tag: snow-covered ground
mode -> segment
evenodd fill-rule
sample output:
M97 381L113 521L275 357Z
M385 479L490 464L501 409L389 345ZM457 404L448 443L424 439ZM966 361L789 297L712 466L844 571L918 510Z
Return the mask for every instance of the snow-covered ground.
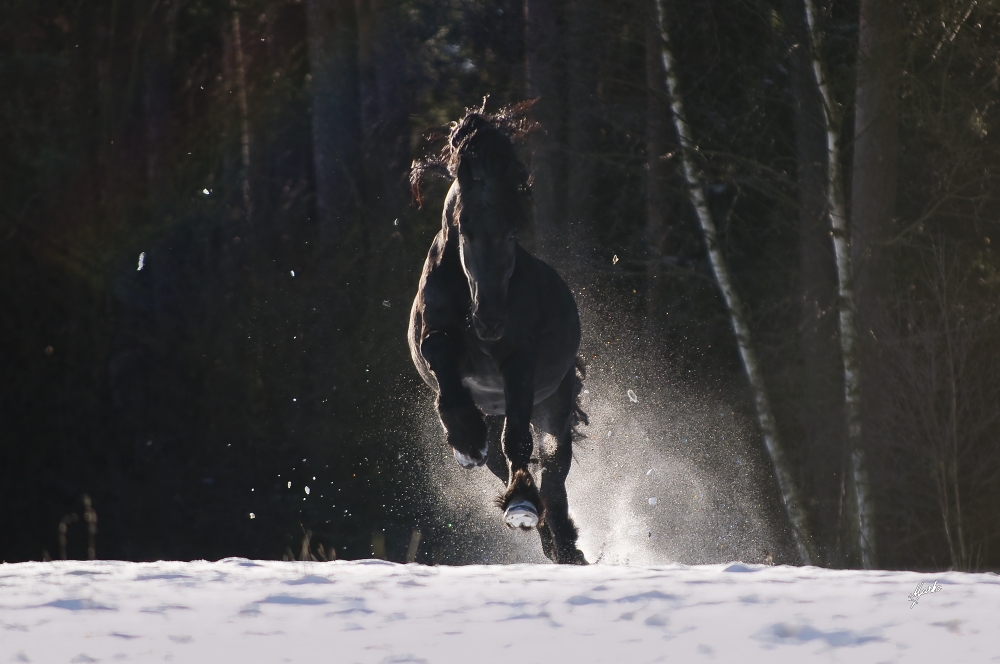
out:
M743 564L642 567L599 565L579 568L542 565L431 567L374 561L306 563L229 559L217 562L55 562L0 565L0 662L201 662L247 664L262 662L460 662L464 664L550 662L799 662L809 660L840 662L1000 662L1000 577L990 574L835 571L813 568L751 566ZM915 606L907 599L920 583L929 588L936 581L939 591L922 595Z

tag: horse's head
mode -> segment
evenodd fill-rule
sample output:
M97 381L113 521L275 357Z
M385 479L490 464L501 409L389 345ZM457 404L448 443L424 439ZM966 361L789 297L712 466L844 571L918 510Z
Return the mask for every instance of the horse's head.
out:
M473 114L466 117L453 133L453 141L458 138L455 167L458 190L453 216L453 228L458 231L461 262L469 284L472 301L472 320L477 336L483 340L498 340L503 336L507 321L508 286L515 267L518 244L517 228L526 222L527 172L517 159L509 138L481 116Z
M494 114L485 114L485 99L480 109L468 109L464 118L451 124L447 143L439 154L413 163L410 179L415 201L421 203L421 182L424 172L453 177L454 205L450 218L446 211L445 225L451 242L451 233L457 233L462 265L471 291L473 324L480 340L498 340L503 336L507 322L508 285L514 272L518 248L517 230L527 223L530 196L527 171L517 158L512 142L539 128L526 114L536 100L530 100L506 107Z

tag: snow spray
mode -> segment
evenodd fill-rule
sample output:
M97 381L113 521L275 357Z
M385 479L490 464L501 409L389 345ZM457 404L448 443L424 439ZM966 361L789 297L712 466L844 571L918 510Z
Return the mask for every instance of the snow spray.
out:
M626 314L608 309L604 303L616 299L596 297L592 288L574 288L584 329L580 352L588 368L580 403L591 423L578 429L586 437L576 442L567 487L570 512L580 532L579 547L591 563L650 565L675 563L702 564L731 561L764 562L788 548L780 528L781 517L767 497L771 482L752 419L733 405L739 400L729 391L688 376L680 376L634 332L643 327ZM512 532L503 525L494 501L503 486L485 466L468 472L457 466L447 446L429 394L416 413L425 462L427 488L439 498L438 508L449 529L448 545L437 556L437 562L457 564L498 564L546 562L536 533ZM536 434L536 453L544 454L548 442Z

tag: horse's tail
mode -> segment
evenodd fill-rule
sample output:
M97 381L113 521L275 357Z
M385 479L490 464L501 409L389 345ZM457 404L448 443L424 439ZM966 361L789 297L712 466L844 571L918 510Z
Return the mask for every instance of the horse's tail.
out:
M574 367L572 371L572 397L573 403L570 418L570 424L573 442L587 438L586 434L579 431L578 427L580 424L589 425L589 419L587 414L583 410L580 405L580 397L583 387L583 381L586 376L586 367L582 356L577 356Z

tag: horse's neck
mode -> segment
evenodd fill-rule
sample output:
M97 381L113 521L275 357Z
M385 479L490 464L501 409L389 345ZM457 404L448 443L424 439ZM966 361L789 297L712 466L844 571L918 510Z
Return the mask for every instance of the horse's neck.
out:
M457 223L454 218L454 213L459 194L459 185L456 178L452 184L445 199L442 218L442 229L447 244L457 243L458 229Z

